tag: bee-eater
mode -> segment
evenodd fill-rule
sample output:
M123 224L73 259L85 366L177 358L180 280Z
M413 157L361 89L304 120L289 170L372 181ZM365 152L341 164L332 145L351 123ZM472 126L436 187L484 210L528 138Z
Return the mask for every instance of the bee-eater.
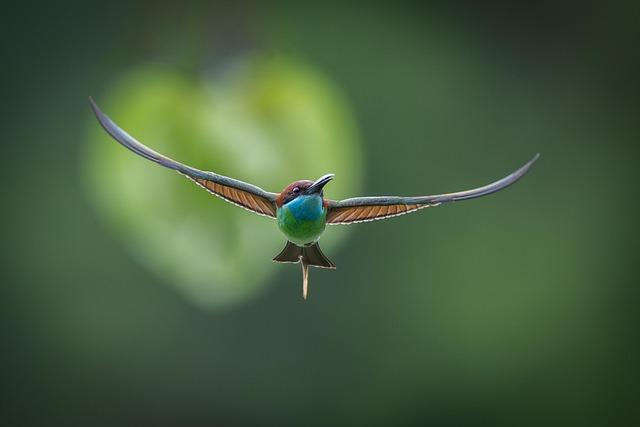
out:
M522 177L538 158L539 154L513 173L488 185L470 190L437 195L413 197L384 196L380 197L360 197L337 201L324 198L323 190L326 184L334 178L334 174L327 174L314 181L302 180L291 183L279 194L266 191L256 186L212 172L202 171L175 161L145 146L116 125L111 119L102 112L93 100L89 98L91 106L98 120L107 133L124 146L140 156L180 173L217 197L259 215L276 219L279 228L287 238L286 246L272 261L283 263L300 263L302 267L303 283L303 299L308 297L308 266L335 269L335 264L326 257L319 248L318 241L328 224L351 224L388 218L414 212L424 208L437 206L446 203L480 197L496 192L512 184Z

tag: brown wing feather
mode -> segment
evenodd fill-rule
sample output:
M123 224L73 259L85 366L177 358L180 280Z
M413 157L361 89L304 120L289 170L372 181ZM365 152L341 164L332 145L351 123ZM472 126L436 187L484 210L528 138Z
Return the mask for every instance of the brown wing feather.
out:
M184 175L188 178L212 194L226 201L260 215L276 218L276 210L275 206L272 202L254 194L235 188L227 186L208 180L200 178L194 178L188 175Z
M433 205L428 205L404 204L403 203L390 205L369 205L346 207L334 207L328 210L327 224L348 224L372 221L382 219L403 215L409 213L428 207ZM330 201L329 204L337 204L337 202Z
M90 99L91 106L98 120L105 130L118 142L138 155L170 169L177 171L213 194L224 200L260 215L276 218L275 202L277 194L265 191L260 188L242 181L194 168L176 161L151 149L135 139L118 126L107 116L102 112L92 99Z
M326 205L328 209L327 224L347 224L365 222L398 216L413 212L429 207L437 206L444 203L463 200L467 200L488 195L503 189L520 179L529 169L539 156L537 153L529 162L511 174L499 180L485 186L465 191L430 196L410 197L385 196L381 197L362 197L343 200L339 201L327 200Z

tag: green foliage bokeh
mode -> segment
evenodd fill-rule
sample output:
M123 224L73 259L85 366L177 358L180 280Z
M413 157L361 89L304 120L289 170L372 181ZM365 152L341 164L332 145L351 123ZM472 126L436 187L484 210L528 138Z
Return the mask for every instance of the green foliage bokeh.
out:
M0 307L2 331L0 425L197 425L458 425L462 426L637 425L638 358L637 194L640 117L637 5L631 1L579 5L563 2L372 3L368 4L206 2L194 7L170 2L78 2L65 8L57 3L12 2L2 9L5 50L2 78L3 184ZM326 196L435 194L481 186L514 170L538 151L542 156L529 174L512 187L485 198L451 204L384 221L328 228L320 244L339 269L311 271L310 300L301 300L299 266L272 264L271 258L285 242L273 222L218 200L182 177L130 153L106 135L90 112L89 95L121 126L150 147L198 168L210 169L277 191L292 180L336 172ZM289 151L303 145L312 155Z
M351 114L337 88L311 68L291 58L273 56L240 58L217 72L192 77L175 70L150 66L136 69L116 78L103 102L103 109L123 128L154 149L186 164L253 183L269 191L278 192L289 183L299 179L313 179L327 172L335 173L337 178L327 189L328 196L338 198L357 193L362 177L359 143ZM175 285L195 302L207 306L225 306L252 295L269 281L276 269L271 259L285 243L273 220L256 216L219 200L192 184L120 147L96 126L91 126L86 166L87 191L104 217L133 255L169 283ZM330 251L345 234L340 232L323 241Z

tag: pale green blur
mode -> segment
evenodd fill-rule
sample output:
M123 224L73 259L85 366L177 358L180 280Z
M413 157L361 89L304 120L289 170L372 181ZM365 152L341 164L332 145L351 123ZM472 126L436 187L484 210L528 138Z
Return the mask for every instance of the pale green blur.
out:
M330 171L338 176L330 188L330 197L339 198L358 193L362 179L361 151L351 113L342 96L327 79L300 62L284 56L238 58L223 69L194 77L176 70L151 66L136 68L112 79L102 107L120 126L153 149L189 165L246 181L273 192L280 192L287 184L300 179L313 179ZM196 304L219 307L239 302L259 291L283 265L274 265L271 260L286 243L274 220L256 216L213 197L183 178L137 156L121 147L97 126L92 126L85 166L87 192L104 218L132 255L160 277L163 282L177 287ZM345 230L322 243L330 251L348 234Z

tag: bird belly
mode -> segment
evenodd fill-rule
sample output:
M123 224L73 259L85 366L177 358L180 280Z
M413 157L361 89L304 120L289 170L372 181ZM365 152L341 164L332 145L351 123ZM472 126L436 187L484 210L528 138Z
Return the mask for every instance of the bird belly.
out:
M289 241L299 246L305 246L316 242L324 231L326 224L326 216L327 212L322 203L322 199L319 197L308 198L303 196L278 209L277 215L278 225L281 230Z

